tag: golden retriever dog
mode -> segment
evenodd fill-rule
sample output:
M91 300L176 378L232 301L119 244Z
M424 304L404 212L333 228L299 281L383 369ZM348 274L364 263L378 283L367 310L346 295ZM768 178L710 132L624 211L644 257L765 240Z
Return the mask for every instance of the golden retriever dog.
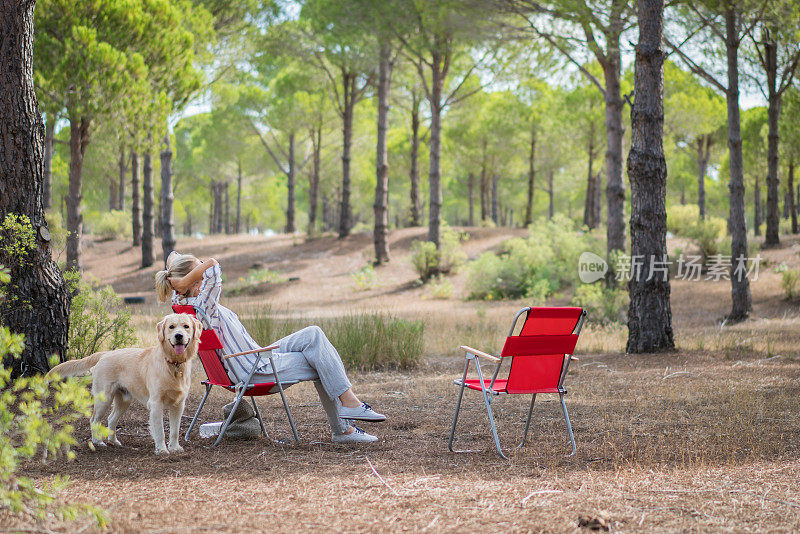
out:
M148 407L150 413L149 422L150 433L155 442L156 454L182 451L179 441L179 428L190 386L192 358L197 354L202 325L196 318L186 314L169 314L157 326L159 344L149 348L124 348L93 354L83 359L64 362L56 366L48 373L66 377L82 374L91 369L92 375L92 391L95 401L92 418L92 443L98 446L106 445L97 435L95 424L103 420L113 402L113 408L108 418L109 437L108 444L121 445L115 434L117 421L135 399ZM166 407L169 414L170 437L168 447L165 447L163 412Z

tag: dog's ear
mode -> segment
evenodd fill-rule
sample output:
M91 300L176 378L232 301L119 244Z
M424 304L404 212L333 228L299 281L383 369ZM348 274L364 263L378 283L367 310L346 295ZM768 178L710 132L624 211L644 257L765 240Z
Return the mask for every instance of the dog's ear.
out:
M203 326L201 322L197 318L193 317L192 321L194 328L194 339L199 343L201 335L203 330Z
M158 341L163 343L165 339L165 334L164 329L166 324L167 318L168 317L164 317L157 325L157 329Z

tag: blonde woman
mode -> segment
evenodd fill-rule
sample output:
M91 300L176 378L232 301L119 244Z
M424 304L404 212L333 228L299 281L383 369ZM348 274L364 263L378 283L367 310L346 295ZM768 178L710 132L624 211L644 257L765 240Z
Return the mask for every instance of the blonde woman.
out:
M313 380L332 430L332 440L337 443L362 443L378 441L376 437L351 424L346 420L385 421L385 416L375 411L356 396L348 379L340 356L319 326L310 326L274 342L281 347L275 351L275 364L282 380L291 381ZM170 296L173 304L190 305L200 312L197 316L208 323L204 327L213 329L221 340L224 354L234 354L262 347L249 335L236 314L219 302L222 291L222 272L219 263L213 258L202 261L192 255L172 252L167 259L167 269L156 273L156 290L160 301L165 302ZM234 383L244 380L255 362L259 362L256 372L251 379L251 383L274 381L274 375L267 358L261 358L259 354L250 354L227 359L225 365L227 373Z

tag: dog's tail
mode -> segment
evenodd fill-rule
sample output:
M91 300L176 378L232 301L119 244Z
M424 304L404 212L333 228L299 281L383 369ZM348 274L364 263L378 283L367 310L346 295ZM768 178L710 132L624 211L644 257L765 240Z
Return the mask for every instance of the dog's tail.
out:
M47 377L57 373L61 377L70 377L79 375L84 373L96 365L101 358L108 352L106 351L95 353L87 357L77 360L70 360L62 363L56 366L47 373Z

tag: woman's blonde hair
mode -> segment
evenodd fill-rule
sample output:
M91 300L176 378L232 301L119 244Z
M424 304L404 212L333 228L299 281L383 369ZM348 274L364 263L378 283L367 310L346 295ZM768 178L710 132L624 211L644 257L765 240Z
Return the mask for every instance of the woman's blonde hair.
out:
M167 269L159 271L155 274L155 288L160 302L166 302L170 297L173 289L167 278L174 277L179 278L188 275L196 265L200 263L198 258L190 254L173 253L168 260Z

